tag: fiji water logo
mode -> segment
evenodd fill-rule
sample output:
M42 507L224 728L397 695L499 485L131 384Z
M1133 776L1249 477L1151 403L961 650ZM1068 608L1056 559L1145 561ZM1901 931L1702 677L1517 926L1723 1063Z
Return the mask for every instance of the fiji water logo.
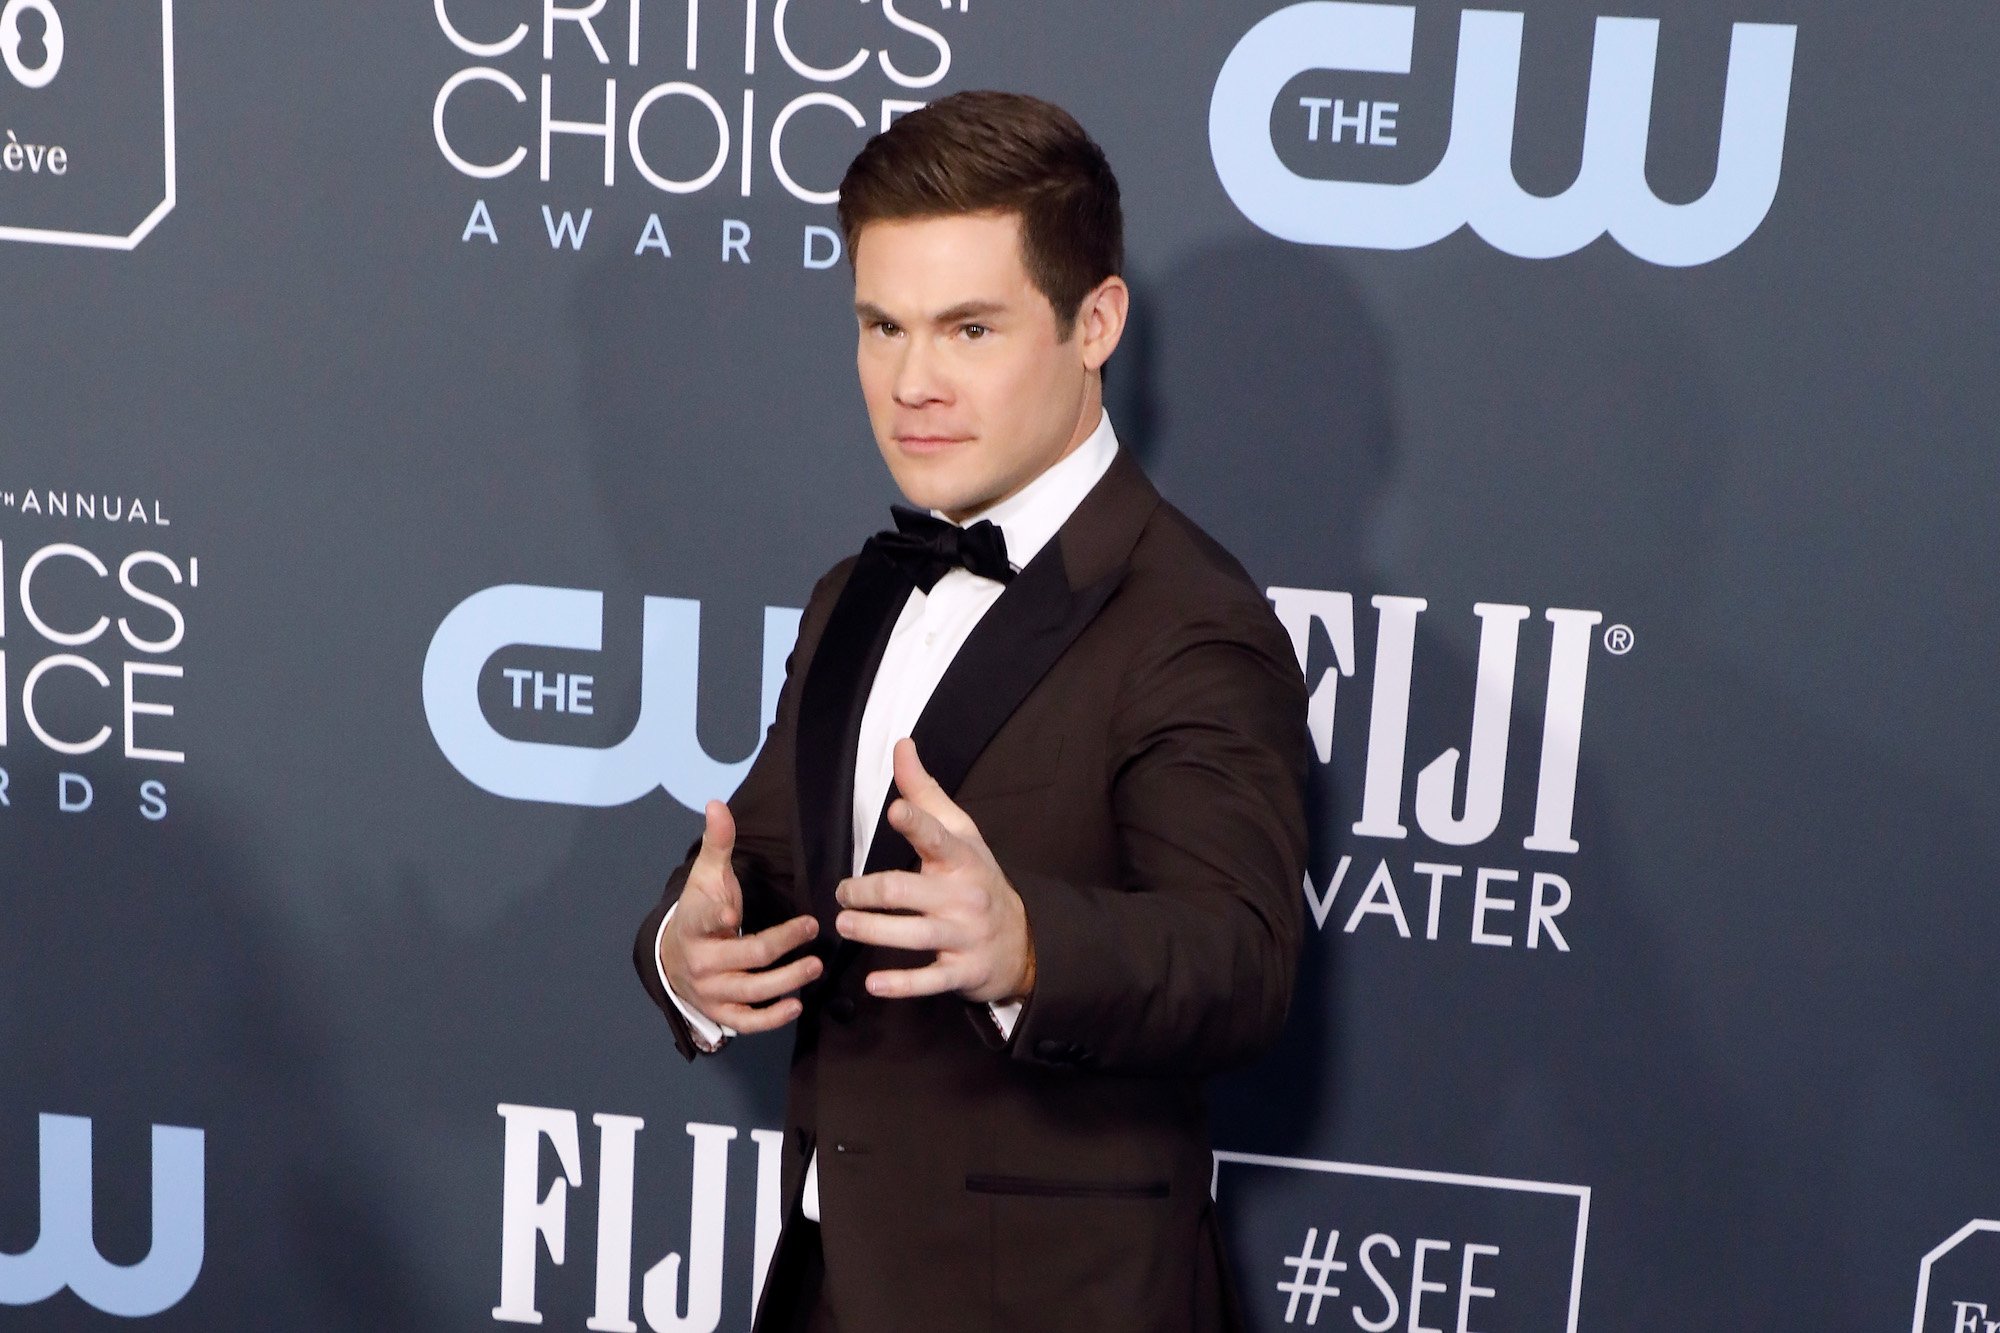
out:
M487 588L465 599L448 614L433 636L423 668L423 700L429 726L442 753L460 774L487 792L506 798L595 807L629 804L659 787L692 811L736 789L756 754L721 762L708 754L696 735L701 607L698 600L648 596L644 602L641 703L629 734L609 747L512 738L495 729L479 696L480 678L494 656L509 647L548 648L594 653L602 651L603 593L589 590L513 584ZM589 717L597 707L594 675L508 667L502 708ZM770 607L764 613L759 737L772 722L801 613L797 609Z
M1594 655L1625 661L1636 644L1632 628L1592 609L1548 607L1537 617L1527 604L1477 602L1471 610L1479 625L1470 717L1449 728L1461 740L1423 758L1417 736L1439 737L1425 699L1434 691L1438 662L1420 662L1418 623L1431 604L1421 597L1374 594L1364 604L1376 614L1372 660L1356 655L1365 640L1354 593L1275 585L1265 590L1308 678L1307 729L1318 764L1335 764L1337 733L1359 733L1360 749L1339 748L1363 762L1358 819L1335 834L1341 848L1337 861L1305 876L1302 887L1316 930L1432 944L1447 940L1554 956L1572 951L1570 908L1591 891L1576 820L1587 689ZM1532 659L1546 644L1538 757L1515 741L1515 716L1525 642L1533 634ZM1510 801L1523 808L1532 797L1531 818L1502 833ZM1312 645L1321 640L1332 650L1316 670Z
M88 1118L45 1114L39 1117L40 1236L24 1254L0 1253L0 1305L25 1306L43 1302L67 1287L88 1304L115 1317L145 1317L170 1309L188 1294L200 1273L205 1249L205 1138L200 1129L152 1126L152 1241L147 1256L133 1265L118 1265L103 1258L93 1237L92 1122Z
M599 1112L590 1117L599 1130L595 1181L588 1178L580 1148L578 1112L569 1109L502 1103L496 1108L505 1122L500 1255L500 1302L491 1310L495 1322L543 1325L536 1285L544 1253L552 1267L565 1264L572 1191L596 1191L595 1307L583 1328L638 1333L631 1298L639 1294L644 1327L654 1333L715 1333L725 1314L725 1239L735 1232L728 1219L747 1205L754 1215L753 1252L743 1325L759 1302L780 1228L783 1133L770 1129L749 1130L756 1160L752 1197L729 1208L731 1145L740 1137L736 1126L685 1121L692 1156L686 1247L663 1254L634 1283L634 1220L657 1205L657 1192L635 1187L641 1117ZM553 1150L557 1171L546 1173L544 1145Z
M1788 111L1796 27L1788 24L1736 23L1732 29L1715 175L1706 195L1689 203L1661 202L1645 179L1659 24L1653 19L1602 16L1596 20L1581 165L1573 185L1554 197L1529 194L1516 181L1512 166L1523 25L1521 12L1470 9L1462 13L1448 146L1434 171L1409 184L1313 178L1297 174L1281 158L1273 138L1273 112L1287 83L1308 70L1409 75L1416 10L1412 6L1315 0L1283 7L1251 28L1226 58L1214 87L1209 118L1210 147L1221 185L1249 220L1273 235L1299 243L1398 250L1427 246L1468 225L1495 248L1525 259L1568 255L1607 233L1633 255L1658 265L1681 267L1709 262L1739 247L1765 219L1778 187ZM1360 142L1394 146L1394 118L1377 108L1353 126ZM1301 98L1299 131L1317 133L1330 99ZM1326 118L1337 143L1341 128Z

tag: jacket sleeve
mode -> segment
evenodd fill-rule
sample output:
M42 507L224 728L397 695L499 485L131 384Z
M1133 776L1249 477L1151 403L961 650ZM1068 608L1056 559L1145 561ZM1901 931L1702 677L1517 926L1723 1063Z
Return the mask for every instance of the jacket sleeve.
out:
M1079 884L1028 871L1008 876L1025 903L1036 954L1037 980L1008 1047L1014 1058L1046 1065L1197 1076L1249 1060L1275 1041L1289 1004L1301 942L1305 856L1306 692L1294 651L1268 606L1251 594L1172 629L1140 655L1124 683L1111 723L1112 809L1120 845L1121 883Z
M800 911L794 859L795 797L794 741L798 698L811 651L849 561L844 561L815 585L800 624L799 636L786 662L786 674L773 719L747 775L727 800L737 830L732 862L744 896L743 933L754 933L788 919ZM656 949L660 927L668 910L678 901L701 841L699 832L669 876L659 900L640 925L634 941L633 961L645 990L666 1017L678 1049L691 1060L704 1051L661 981Z

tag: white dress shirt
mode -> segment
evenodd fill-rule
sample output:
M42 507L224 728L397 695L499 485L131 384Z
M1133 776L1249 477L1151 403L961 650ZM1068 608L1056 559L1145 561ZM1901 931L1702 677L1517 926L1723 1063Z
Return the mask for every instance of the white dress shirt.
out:
M1003 592L1005 585L955 566L942 575L928 594L913 587L899 615L870 688L859 731L852 801L852 874L859 875L866 864L878 817L893 781L893 748L897 740L910 734L939 681L978 622ZM990 520L1002 530L1010 565L1020 570L1040 552L1112 464L1118 445L1107 413L1079 446L1016 492L968 520ZM661 981L705 1050L718 1049L735 1031L703 1015L674 991L661 969ZM804 1183L802 1210L809 1219L819 1220L816 1152ZM1019 1001L990 1006L1003 1034L1010 1034L1021 1008Z

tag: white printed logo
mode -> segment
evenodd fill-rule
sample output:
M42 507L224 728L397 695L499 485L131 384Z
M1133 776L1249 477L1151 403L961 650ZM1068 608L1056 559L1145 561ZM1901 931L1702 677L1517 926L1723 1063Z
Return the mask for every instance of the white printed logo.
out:
M1468 742L1439 752L1417 772L1413 813L1405 810L1405 796L1418 620L1430 605L1425 598L1378 595L1369 600L1377 618L1366 725L1365 770L1354 836L1388 844L1371 869L1357 868L1355 852L1341 855L1323 891L1307 877L1303 889L1317 929L1337 920L1345 934L1385 925L1403 939L1439 940L1445 930L1476 945L1570 952L1560 919L1573 904L1574 889L1559 863L1466 865L1420 849L1406 859L1401 851L1421 839L1447 849L1487 845L1500 827L1510 755L1518 657L1524 630L1534 618L1528 606L1484 601L1472 607L1481 628ZM1519 850L1551 857L1570 857L1581 850L1573 829L1589 662L1602 612L1568 608L1545 609L1549 649L1532 827ZM1343 679L1357 676L1355 602L1349 592L1277 586L1266 589L1278 618L1288 631L1302 671L1309 671L1310 645L1317 626L1332 647L1332 660L1309 685L1307 726L1319 763L1333 760L1336 707ZM1606 650L1622 657L1632 649L1632 630L1619 624L1605 632Z
M180 559L150 548L120 553L107 542L52 541L25 552L15 577L10 560L21 556L20 548L0 539L0 815L50 806L61 816L84 816L106 808L98 799L124 784L132 764L180 766L186 762L184 723L179 713L190 612L199 590L199 557ZM125 496L45 490L0 491L0 512L165 528L171 525L161 504ZM11 766L10 750L31 744L60 759L53 783L43 788ZM137 812L153 824L169 818L168 790L165 776L135 777ZM25 734L9 725L15 701ZM164 774L175 770L147 767L141 773Z
M432 105L431 131L442 160L461 176L491 183L527 174L568 200L642 182L646 207L692 197L747 199L774 184L792 199L819 210L836 202L839 167L874 133L920 105L948 78L971 0L885 0L868 8L823 6L805 17L792 0L708 8L690 0L683 24L632 0L571 3L538 0L510 27L454 0L433 0L437 26L446 43L472 61L443 80ZM608 224L634 257L666 259L688 254L693 219L653 210L635 227L617 219L592 225L606 204L577 208L498 193L496 210L477 198L458 239L498 246L505 235L545 236L551 250L577 252L601 243ZM806 270L831 270L844 253L837 230L801 220L797 249L784 245ZM726 263L753 262L750 222L718 217L719 236L692 249ZM837 36L813 29L830 21Z
M156 22L149 4L108 5L99 0L7 0L0 7L0 239L130 252L176 207L176 159L173 0L158 0L158 101L152 101L150 57ZM148 50L149 68L122 69L112 53L134 47ZM160 176L132 172L124 164L138 161L159 164ZM91 109L87 121L63 111L82 97Z
M598 807L628 804L659 787L692 811L733 791L750 768L756 749L735 763L710 758L696 736L700 602L684 598L645 598L640 711L630 735L608 748L511 739L498 733L482 709L477 690L482 671L497 651L517 645L601 652L603 593L592 591L516 584L488 588L469 597L448 614L432 638L422 673L426 717L442 753L462 775L483 789L505 798ZM592 676L544 673L518 667L507 672L513 706L589 714L594 708ZM793 608L765 608L760 736L771 724L801 613Z
M1315 69L1409 75L1415 14L1413 6L1316 0L1282 8L1252 27L1227 57L1214 87L1209 120L1210 145L1218 177L1234 203L1256 226L1283 239L1310 244L1400 250L1430 245L1466 225L1500 250L1526 259L1571 254L1607 232L1633 255L1662 266L1690 266L1714 260L1741 245L1760 226L1776 195L1785 136L1796 29L1790 24L1737 23L1733 26L1715 177L1705 196L1687 204L1663 203L1645 177L1659 22L1650 18L1600 17L1596 22L1581 166L1574 184L1553 198L1530 195L1516 182L1511 165L1524 15L1512 11L1468 10L1462 14L1449 143L1442 160L1427 177L1406 185L1300 177L1281 160L1272 137L1272 114L1281 90L1294 76ZM1327 99L1303 98L1301 125L1316 126ZM1370 124L1371 141L1394 143Z
M1356 1328L1376 1333L1398 1330L1543 1329L1576 1333L1591 1194L1584 1186L1217 1150L1211 1194L1230 1217L1229 1237L1253 1327Z
M64 31L60 15L50 0L8 0L0 12L0 58L13 78L25 88L41 89L53 82L61 66L64 49ZM23 54L29 42L23 28L23 18L30 16L40 22L39 51Z
M1911 1333L2000 1333L2000 1221L1975 1218L1924 1256L1921 1266Z
M577 1112L559 1108L500 1103L497 1110L505 1122L500 1304L491 1311L495 1321L542 1324L536 1293L538 1241L556 1266L565 1263L569 1189L584 1187ZM687 1122L684 1131L693 1142L687 1254L670 1252L649 1267L641 1280L641 1313L653 1333L712 1333L722 1317L724 1244L730 1144L739 1137L734 1126ZM637 1333L631 1313L636 1140L645 1123L641 1117L600 1113L591 1116L599 1131L596 1225L595 1309L585 1328ZM779 1130L754 1129L748 1134L756 1148L755 1225L750 1308L755 1309L780 1227L779 1195L783 1136ZM541 1182L542 1142L553 1148L561 1174L544 1188Z

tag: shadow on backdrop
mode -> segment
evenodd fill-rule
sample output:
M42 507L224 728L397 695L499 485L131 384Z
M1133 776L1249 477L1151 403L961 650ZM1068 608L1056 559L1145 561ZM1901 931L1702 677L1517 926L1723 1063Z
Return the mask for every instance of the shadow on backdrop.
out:
M1347 881L1322 927L1311 919L1291 1018L1274 1052L1215 1089L1218 1147L1571 1182L1593 1187L1592 1241L1622 1254L1639 1284L1617 1292L1586 1288L1585 1312L1631 1327L1786 1326L1802 1312L1839 1327L1851 1291L1803 1280L1830 1237L1819 1206L1799 1209L1752 1182L1787 1174L1688 1010L1686 963L1660 931L1641 868L1607 794L1607 766L1630 786L1647 782L1607 740L1608 710L1634 702L1598 659L1581 760L1575 823L1586 851L1561 869L1577 885L1566 954L1473 946L1463 922L1434 942L1400 938L1382 917L1351 918L1362 884L1384 854L1401 865L1403 897L1420 919L1422 888L1408 879L1407 861L1518 863L1532 805L1547 647L1525 626L1511 724L1513 754L1502 826L1478 848L1438 847L1414 833L1400 845L1353 838L1373 654L1371 594L1426 595L1432 605L1418 623L1406 776L1450 745L1463 749L1474 698L1476 636L1447 629L1481 599L1545 606L1641 606L1646 624L1663 628L1688 589L1702 502L1728 435L1696 357L1669 325L1608 313L1557 349L1518 338L1519 328L1559 328L1578 293L1499 276L1439 304L1471 311L1452 337L1458 383L1515 386L1486 402L1454 403L1456 429L1487 429L1505 453L1470 452L1410 478L1387 339L1350 278L1312 253L1258 243L1203 251L1143 288L1137 357L1116 389L1162 489L1239 554L1260 580L1355 594L1357 675L1338 702L1334 762L1313 765L1311 879L1323 893L1342 854L1354 857ZM1465 505L1434 580L1377 567L1391 502L1424 505L1433 493ZM1513 515L1544 521L1551 494L1571 501L1584 489L1586 522L1633 510L1604 557L1587 556L1606 534L1517 531ZM1700 790L1654 812L1656 824L1700 816ZM1551 414L1568 427L1515 440L1513 423ZM1779 1254L1799 1265L1799 1286L1787 1292L1770 1280ZM1770 713L1731 722L1736 736L1770 730ZM1307 677L1316 682L1330 654L1317 633ZM1707 756L1687 752L1669 772L1706 773ZM1714 678L1668 669L1659 685ZM1466 364L1466 341L1492 359L1487 367ZM1641 457L1603 458L1608 438ZM1430 456L1462 442L1426 440ZM1403 381L1433 382L1420 363Z

